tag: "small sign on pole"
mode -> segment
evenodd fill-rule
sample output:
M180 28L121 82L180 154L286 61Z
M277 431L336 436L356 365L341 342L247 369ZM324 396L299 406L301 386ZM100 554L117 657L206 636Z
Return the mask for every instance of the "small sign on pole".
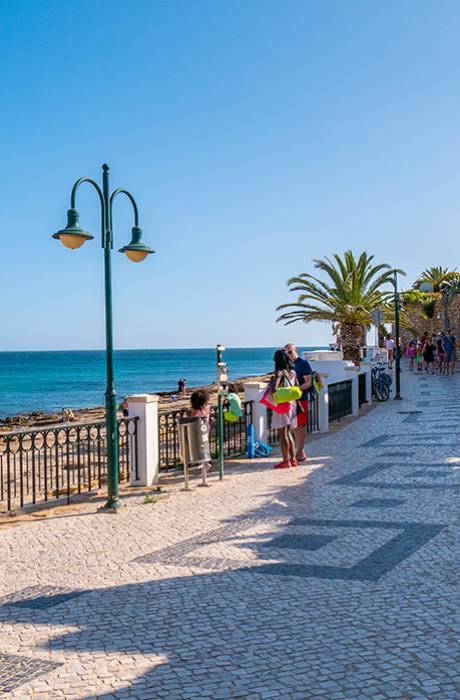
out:
M383 310L377 309L372 312L372 318L375 328L375 345L377 349L379 347L378 336L379 331L378 330L381 325L383 322Z
M374 310L372 313L372 317L374 325L378 327L383 323L383 319L384 315L383 310L377 309L379 310Z

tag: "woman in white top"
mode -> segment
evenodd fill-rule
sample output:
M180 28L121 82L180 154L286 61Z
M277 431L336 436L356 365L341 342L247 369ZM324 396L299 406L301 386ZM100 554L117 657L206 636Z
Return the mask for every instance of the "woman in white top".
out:
M388 365L388 369L392 369L392 365L394 354L394 340L392 339L390 334L387 335L386 343L387 357Z

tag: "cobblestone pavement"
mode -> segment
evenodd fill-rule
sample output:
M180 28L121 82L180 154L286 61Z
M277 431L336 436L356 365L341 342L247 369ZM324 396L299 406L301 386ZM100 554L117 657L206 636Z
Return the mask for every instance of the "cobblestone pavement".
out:
M187 494L169 486L169 494L152 505L136 495L118 515L96 514L95 505L66 511L65 515L0 526L2 575L0 579L0 695L13 698L187 699L224 698L315 700L386 700L391 698L456 700L460 698L458 565L460 546L458 519L460 452L458 429L460 378L403 373L403 402L387 401L335 434L313 441L307 467L273 471L273 460L234 465L225 481Z

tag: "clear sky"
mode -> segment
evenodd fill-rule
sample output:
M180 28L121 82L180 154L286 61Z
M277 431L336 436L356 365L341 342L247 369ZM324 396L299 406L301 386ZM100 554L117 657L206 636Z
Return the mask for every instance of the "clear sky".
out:
M370 251L380 260L405 268L410 282L429 265L458 266L460 218L460 5L458 0L110 0L0 0L0 71L2 291L2 350L104 347L102 254L97 239L77 251L67 251L49 235L64 225L71 184L82 175L98 178L101 163L110 163L113 186L129 188L138 200L145 240L158 252L139 266L114 253L114 306L116 346L122 348L267 345L273 346L291 339L303 345L329 343L329 324L283 326L275 323L275 306L289 299L285 280L301 271L312 271L312 259L347 249ZM77 196L82 226L100 235L96 195L83 187ZM114 225L116 247L128 242L132 212L121 198L115 206Z

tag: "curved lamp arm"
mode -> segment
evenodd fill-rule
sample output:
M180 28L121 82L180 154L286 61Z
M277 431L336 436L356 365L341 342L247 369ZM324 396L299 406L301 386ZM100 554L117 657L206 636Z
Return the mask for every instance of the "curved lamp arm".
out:
M98 184L93 180L87 177L83 177L76 181L72 188L71 195L71 208L75 210L75 204L76 192L79 187L82 183L87 182L91 184L96 190L99 197L102 208L104 207L104 199L103 194Z
M110 213L112 213L113 200L120 194L124 194L130 201L132 205L134 213L134 224L137 228L139 225L138 209L134 197L128 191L122 188L118 188L111 194L110 199Z
M71 193L71 209L75 209L76 192L81 184L87 182L92 185L98 194L101 206L101 217L102 247L104 247L104 237L106 234L107 223L105 220L105 215L104 196L102 191L98 184L92 179L87 177L83 177L78 180L74 183Z

